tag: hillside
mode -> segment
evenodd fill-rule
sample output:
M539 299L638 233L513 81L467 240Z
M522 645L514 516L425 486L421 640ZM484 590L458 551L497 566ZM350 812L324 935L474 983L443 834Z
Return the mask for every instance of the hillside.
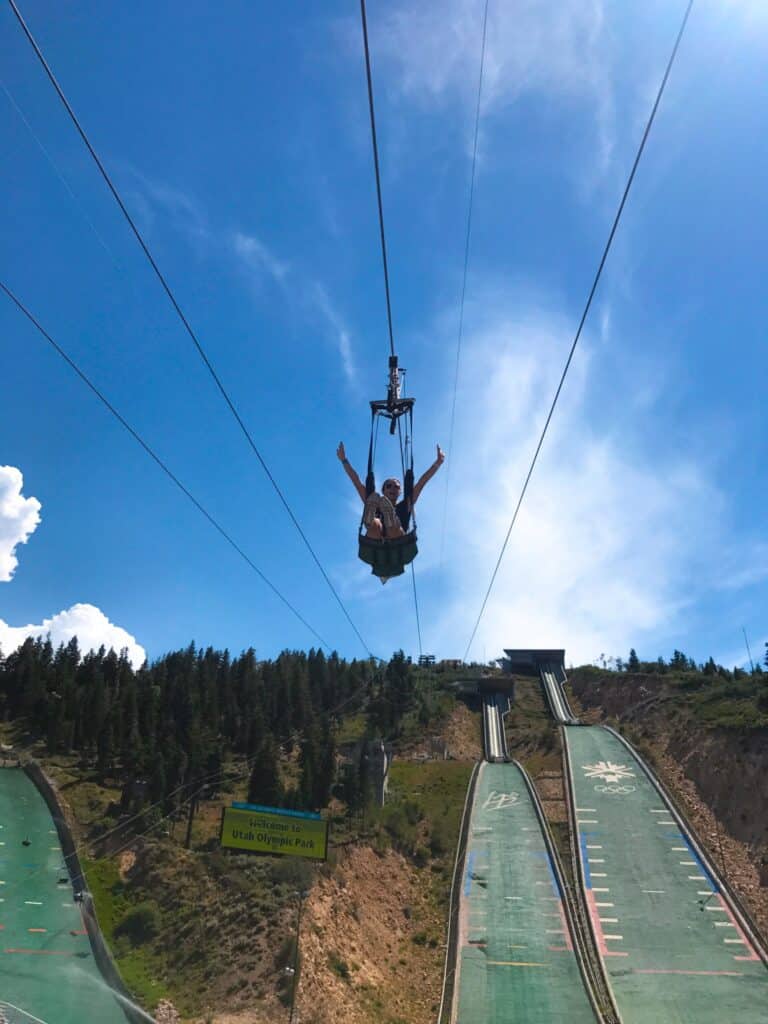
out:
M302 903L298 1001L304 1022L329 1020L343 1009L345 1021L432 1021L440 998L448 895L460 818L472 764L480 754L478 717L446 693L447 678L407 670L351 702L351 714L336 718L332 742L335 760L333 790L325 812L332 825L328 862L236 854L219 849L218 833L222 806L253 796L253 761L231 752L224 757L215 783L199 796L186 849L189 802L148 805L146 796L135 796L118 764L105 774L92 758L63 751L52 753L48 741L32 737L23 718L2 725L2 739L37 760L54 781L74 831L103 932L111 946L123 979L142 1005L172 1022L171 1003L186 1021L249 1024L283 1020L292 996L299 892L307 894ZM354 782L361 741L371 732L373 719L389 719L394 756L386 808L376 808ZM279 749L276 781L282 793L301 792L307 762L301 747L290 741ZM407 675L409 688L398 716L386 710Z

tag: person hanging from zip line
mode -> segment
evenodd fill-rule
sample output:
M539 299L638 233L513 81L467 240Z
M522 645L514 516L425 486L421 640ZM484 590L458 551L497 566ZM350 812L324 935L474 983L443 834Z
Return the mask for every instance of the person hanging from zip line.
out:
M372 539L382 540L403 537L408 531L413 508L427 482L433 477L445 460L445 455L438 443L436 460L422 475L415 484L410 499L398 500L401 490L401 482L396 478L388 478L383 482L381 495L375 491L366 497L366 489L359 476L346 457L344 443L340 441L337 451L337 456L341 462L347 475L353 484L364 505L363 522L366 528L366 536Z

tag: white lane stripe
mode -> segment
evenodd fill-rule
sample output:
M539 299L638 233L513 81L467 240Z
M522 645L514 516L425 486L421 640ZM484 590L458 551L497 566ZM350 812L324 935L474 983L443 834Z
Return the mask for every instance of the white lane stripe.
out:
M688 848L684 846L683 847L677 846L673 847L670 848L674 852L688 852Z
M618 918L610 917L599 917L599 921L604 924L609 923L618 923Z
M731 939L727 938L723 940L724 944L737 944L746 945L746 941L740 938L736 939Z
M614 907L614 902L595 902L595 906L599 908L607 908Z
M602 845L592 845L586 844L586 849L589 850L601 850L603 849Z
M710 896L714 895L713 894L712 890L698 890L697 895Z
M594 808L578 808L578 807L575 809L577 813L596 813L596 809Z
M42 906L43 905L42 901L38 901L24 900L25 904L28 905Z
M668 815L669 813L668 809L652 809L651 808L650 813L655 814L663 814Z
M610 892L610 888L602 887L593 887L592 891L598 893L596 892L606 893Z
M603 858L588 858L588 861L590 864L605 863L605 859Z
M605 878L607 877L607 873L603 872L591 872L591 876L594 878Z
M674 821L668 820L657 820L655 824L663 826L670 825L674 825L675 823Z
M606 940L614 940L623 941L623 935L614 935L604 934L603 937Z
M577 825L590 824L597 824L599 823L597 819L577 819Z
M718 906L708 906L704 909L709 912L715 912L726 913L725 908Z
M687 876L689 880L704 881L705 879L706 881L705 876L699 875L691 875Z
M648 894L663 894L666 892L663 890L642 890L643 893Z
M685 861L679 861L679 864L683 866L696 866L696 861L687 860Z
M735 928L734 924L730 922L720 921L716 921L718 922L713 922L716 927L722 927Z

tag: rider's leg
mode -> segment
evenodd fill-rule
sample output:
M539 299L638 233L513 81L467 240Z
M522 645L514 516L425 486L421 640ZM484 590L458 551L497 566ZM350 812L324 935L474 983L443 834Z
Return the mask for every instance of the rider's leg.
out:
M384 529L381 520L377 518L373 518L367 525L367 529L366 536L374 539L381 540L384 536Z

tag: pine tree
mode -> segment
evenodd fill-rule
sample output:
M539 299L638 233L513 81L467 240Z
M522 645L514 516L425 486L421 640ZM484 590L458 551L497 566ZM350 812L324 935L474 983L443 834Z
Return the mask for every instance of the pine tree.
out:
M639 661L638 657L634 648L632 648L629 653L627 664L627 670L631 672L637 672L639 669Z
M279 776L277 757L277 748L273 739L268 736L263 740L255 757L249 781L248 796L248 802L270 806L280 806L283 791Z

